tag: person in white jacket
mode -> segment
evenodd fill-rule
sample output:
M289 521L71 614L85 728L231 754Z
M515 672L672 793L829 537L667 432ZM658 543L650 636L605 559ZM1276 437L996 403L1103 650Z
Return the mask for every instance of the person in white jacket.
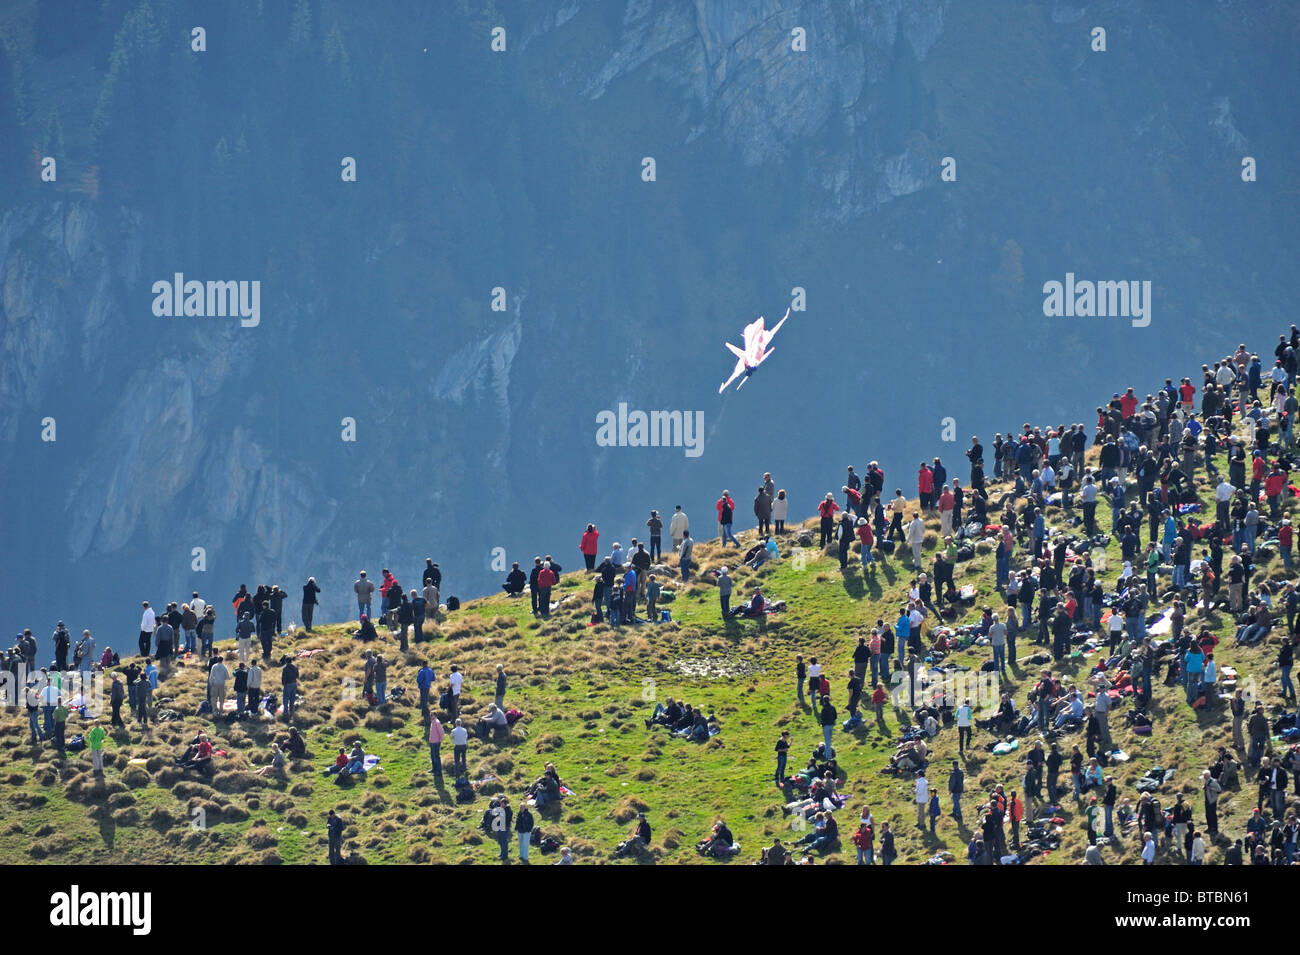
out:
M923 770L917 770L915 782L915 800L917 815L917 827L925 828L925 821L929 800L929 794L928 783Z
M689 529L689 519L678 504L670 521L669 530L675 552L679 550L685 534Z
M788 512L789 502L787 498L785 490L781 488L772 504L772 518L774 525L774 530L776 534L784 533Z
M150 606L149 601L142 601L143 612L140 627L139 641L140 655L145 656L149 655L154 630L157 625L155 612Z
M906 539L912 551L913 568L919 570L921 566L921 553L926 527L919 513L914 513L913 520L907 525L906 534Z
M208 676L209 695L214 717L223 713L226 696L226 687L229 676L229 670L222 661L222 657L218 657L210 669Z

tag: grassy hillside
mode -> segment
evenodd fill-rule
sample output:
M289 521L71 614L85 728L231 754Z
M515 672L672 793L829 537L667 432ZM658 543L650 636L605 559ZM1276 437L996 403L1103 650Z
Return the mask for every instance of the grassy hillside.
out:
M505 790L514 800L551 760L575 795L539 814L538 827L572 846L580 862L607 862L638 810L647 810L654 829L652 852L641 862L703 862L692 849L718 815L724 816L744 848L734 862L752 862L774 834L790 835L781 792L771 783L773 745L782 728L792 730L791 768L799 768L821 738L815 715L794 701L794 654L819 655L831 677L835 705L843 711L845 677L854 643L880 616L892 621L910 578L907 557L884 561L864 577L856 558L843 575L833 554L809 550L805 567L790 559L787 538L781 563L736 574L738 596L756 581L790 607L765 623L721 622L711 577L677 587L672 624L588 627L590 585L583 574L566 574L549 621L532 618L526 601L490 598L467 604L433 628L434 640L403 655L386 635L377 645L393 661L388 688L406 687L408 701L374 709L349 696L348 679L360 684L363 648L339 625L280 641L275 652L324 649L300 662L304 700L295 721L307 739L311 758L292 763L286 780L255 776L251 770L269 763L269 742L284 731L284 723L215 724L194 714L203 697L202 666L182 665L159 687L158 709L176 709L184 717L143 735L133 721L111 738L105 778L94 780L86 751L60 760L51 746L30 746L23 714L0 715L0 772L8 802L0 862L301 863L325 861L324 815L334 807L348 823L344 853L367 863L494 862L498 849L476 828L490 794ZM467 806L433 785L413 679L421 660L429 659L442 679L455 662L466 675L462 710L473 718L490 702L496 663L508 672L507 704L527 713L503 745L469 741L471 779L496 775ZM947 849L963 864L970 832L943 816L935 837L915 829L911 779L882 775L905 715L886 710L887 733L870 721L852 735L836 731L836 748L852 800L841 816L845 842L863 802L896 828L900 862L917 863ZM1133 784L1153 763L1178 770L1160 792L1166 806L1181 788L1200 811L1198 776L1216 745L1231 743L1226 707L1198 718L1183 702L1181 688L1156 686L1151 738L1133 736L1124 725L1125 704L1111 716L1113 739L1133 758L1111 770L1135 804ZM703 746L643 726L653 701L673 696L716 713L723 731ZM981 795L999 781L1018 791L1023 768L1017 754L993 756L983 748L993 737L977 730L976 752L967 754L966 820L974 821ZM1261 647L1237 651L1222 643L1215 657L1275 699L1277 633ZM359 738L382 765L366 779L341 787L321 773L338 749ZM173 758L199 730L228 752L211 780L172 767ZM957 584L975 584L980 603L996 600L992 551L984 546L973 560L957 565ZM1067 795L1062 848L1039 861L1046 864L1079 862L1085 846L1081 812ZM1220 811L1223 836L1239 836L1252 809L1252 787L1225 794ZM933 779L942 787L956 749L956 729L944 728L934 742ZM721 550L714 540L695 549L704 571L735 564L736 549ZM1104 850L1108 862L1134 863L1140 847L1130 837ZM1012 689L1020 706L1038 667L1013 667ZM1263 551L1257 576L1281 577L1280 562ZM977 670L990 651L975 647L954 659ZM1213 615L1208 623L1223 640L1233 632L1227 615ZM1118 544L1110 541L1108 580L1118 575ZM1068 514L1051 507L1048 526L1064 527ZM1063 672L1077 680L1086 661L1075 660ZM1022 660L1036 649L1022 635L1017 647ZM824 860L853 862L852 846ZM1083 740L1081 732L1064 737L1062 751ZM1197 475L1202 498L1210 501L1212 487ZM191 825L197 808L205 813L206 829ZM1107 528L1110 508L1101 506L1097 518ZM278 672L272 670L265 684L278 689ZM73 716L67 736L84 729ZM1208 860L1220 861L1222 842Z

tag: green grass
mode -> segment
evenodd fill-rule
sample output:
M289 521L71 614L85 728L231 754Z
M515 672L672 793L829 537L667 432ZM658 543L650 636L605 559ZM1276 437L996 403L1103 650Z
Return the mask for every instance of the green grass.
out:
M751 862L774 835L790 835L781 794L771 783L772 747L782 728L792 730L791 767L801 766L821 737L814 714L794 701L794 654L818 655L829 673L840 710L853 646L879 616L892 621L911 575L906 556L883 562L864 578L856 558L843 575L834 556L810 549L802 571L789 558L755 573L743 567L736 574L738 596L756 581L790 607L765 623L720 623L714 584L697 577L670 604L672 624L588 628L590 586L583 574L568 575L553 597L567 600L546 622L532 618L526 602L495 597L469 602L434 628L434 641L404 655L386 638L379 645L395 662L388 681L415 699L414 674L425 655L444 678L453 662L466 674L462 712L473 718L491 698L496 663L508 667L507 703L528 714L502 746L470 739L471 778L495 774L513 799L553 760L575 796L539 815L539 828L573 847L581 862L608 862L638 809L647 809L655 834L647 862L703 862L692 847L722 815L745 849L735 862ZM311 863L325 861L324 815L334 807L348 822L346 851L369 863L494 862L497 850L476 827L496 783L486 784L474 804L460 805L433 784L417 706L400 702L379 710L343 698L345 677L361 681L361 647L338 625L285 641L275 652L319 646L328 651L301 661L303 702L298 719L313 757L294 765L286 782L253 776L283 724L214 724L189 714L143 738L134 724L113 738L105 782L86 791L89 754L70 754L66 761L26 743L25 717L7 712L0 719L0 775L9 798L0 861L196 863L251 862ZM942 817L937 836L915 830L911 779L884 775L903 715L887 711L885 734L871 720L855 734L836 733L836 746L852 801L842 816L845 838L862 803L895 826L900 862L917 863L945 850L962 862L970 833ZM1179 769L1160 795L1166 804L1181 786L1201 805L1194 786L1215 745L1231 743L1225 711L1197 718L1181 701L1181 689L1160 687L1152 713L1157 729L1149 739L1133 736L1123 726L1123 707L1111 719L1114 739L1133 758L1111 771L1134 802L1133 781L1154 762ZM715 712L724 731L703 746L643 728L652 700L673 696ZM999 782L1018 790L1023 768L1016 754L994 757L981 748L993 738L982 732L967 759L966 819L973 820L980 794ZM214 785L170 769L171 757L200 729L227 752ZM344 789L320 774L337 750L357 738L382 759L382 770ZM1215 657L1261 687L1272 682L1273 645L1238 652L1222 644ZM202 695L199 667L180 667L159 690L181 713L193 714ZM980 604L995 601L993 557L986 553L957 566L957 583L976 583ZM1062 848L1042 860L1048 864L1080 860L1085 842L1073 799L1066 798ZM1252 809L1249 793L1233 792L1221 802L1221 832L1239 836ZM942 787L956 749L955 730L945 729L934 742L933 780ZM736 551L709 542L695 548L703 570L736 564ZM706 660L742 676L684 675L679 660ZM1020 705L1037 668L1013 669L1012 688ZM1135 862L1135 840L1107 848L1109 862ZM976 670L989 651L974 647L953 659ZM1222 639L1231 634L1231 621L1215 614L1208 623ZM1118 574L1118 544L1110 542L1108 580ZM207 813L206 828L193 828L191 814L200 807ZM1066 513L1049 508L1049 525L1064 526ZM133 756L151 759L144 772L126 766ZM1260 573L1278 578L1275 560L1260 564ZM1069 679L1082 677L1077 660L1063 667ZM1035 650L1022 635L1017 647L1022 658ZM1099 524L1108 530L1109 507L1098 507ZM842 850L825 861L853 861ZM1213 486L1198 486L1208 502Z

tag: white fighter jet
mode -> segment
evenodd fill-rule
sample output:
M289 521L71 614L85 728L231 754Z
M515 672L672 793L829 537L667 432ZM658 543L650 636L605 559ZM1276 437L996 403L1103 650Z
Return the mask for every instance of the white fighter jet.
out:
M719 387L719 395L738 377L742 377L738 391L762 362L768 358L775 350L767 347L790 313L789 307L782 319L771 330L766 330L764 318L760 318L746 326L743 333L744 341L743 350L727 342L726 347L737 356L737 362L730 377Z

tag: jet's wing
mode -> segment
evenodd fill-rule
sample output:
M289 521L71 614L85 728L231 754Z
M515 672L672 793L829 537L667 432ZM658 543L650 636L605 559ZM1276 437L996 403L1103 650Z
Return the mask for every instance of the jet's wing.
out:
M787 311L781 320L772 329L761 332L761 342L764 349L780 329L789 316L790 312L788 307Z
M743 360L745 356L745 352L741 349L728 342L727 341L726 346L734 355Z
M743 356L738 359L731 375L726 381L722 383L719 389L719 394L723 393L728 386L738 377L742 375L746 370L746 364Z

